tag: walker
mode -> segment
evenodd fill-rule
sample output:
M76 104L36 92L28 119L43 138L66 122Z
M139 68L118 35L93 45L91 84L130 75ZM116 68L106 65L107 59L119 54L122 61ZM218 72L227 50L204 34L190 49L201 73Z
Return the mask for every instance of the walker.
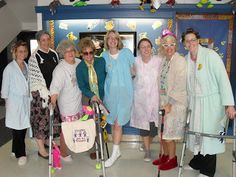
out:
M189 129L189 125L191 113L191 109L190 111L189 109L188 114L185 127L185 131L183 141L183 145L182 149L181 158L179 165L178 177L181 177L182 175L182 171L184 160L185 152L186 148L187 136L190 135L200 136L213 138L226 139L233 139L234 142L233 143L232 161L232 177L235 177L236 175L236 119L234 119L234 125L233 132L233 136L223 135L225 134L220 135L204 133L191 131ZM225 129L226 131L224 132L227 132L228 124L228 118L227 121Z
M101 121L102 117L102 115L101 117L102 112L100 108L98 103L94 102L92 102L92 108L94 112L93 118L96 124L96 130L97 134L95 139L96 155L96 169L98 170L102 169L102 175L99 175L99 177L106 177L105 167L104 150L104 146L103 129L105 126L104 124L101 128L101 122L105 122L103 121L105 120ZM53 166L53 154L52 150L53 142L53 127L57 126L61 126L61 124L54 124L53 119L54 121L54 110L51 105L49 109L50 109L49 132L49 157L48 168L49 166L48 172L48 176L51 177L55 172L55 170ZM106 142L107 156L109 157L108 147ZM100 159L99 154L101 154L101 158Z

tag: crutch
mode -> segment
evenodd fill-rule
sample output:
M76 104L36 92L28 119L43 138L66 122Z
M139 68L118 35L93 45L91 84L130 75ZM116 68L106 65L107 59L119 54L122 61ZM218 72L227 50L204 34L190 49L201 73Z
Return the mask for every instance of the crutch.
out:
M98 133L98 135L96 135L96 140L95 142L97 162L96 163L96 169L101 169L102 167L103 174L98 177L106 177L105 169L105 165L104 152L103 144L102 129L100 125L101 121L101 114L98 103L96 102L92 102L93 110L95 111L94 118L94 119L96 122ZM99 148L100 148L101 154L101 161L99 158ZM99 144L98 146L98 142L99 140ZM100 147L99 146L100 144Z
M188 110L187 114L187 118L186 121L184 134L183 141L183 145L182 150L181 157L179 165L178 177L181 177L182 171L184 160L185 153L187 140L187 133L189 129L189 125L191 113L191 110Z
M162 145L163 141L162 143L163 139L162 141L163 136L164 126L164 122L165 110L163 109L159 111L159 115L161 115L161 123L160 138L160 147L159 158L161 158L162 154ZM158 167L158 177L160 177L160 170Z
M50 112L49 125L49 157L48 168L49 166L48 172L48 176L51 177L54 172L54 169L52 163L53 163L52 154L52 147L53 131L53 126L54 114L54 110L52 106L50 104L49 107Z

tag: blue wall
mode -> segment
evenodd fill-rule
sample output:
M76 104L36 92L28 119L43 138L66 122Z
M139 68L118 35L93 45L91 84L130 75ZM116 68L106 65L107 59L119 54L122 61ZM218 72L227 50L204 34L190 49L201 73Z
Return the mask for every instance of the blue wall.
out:
M109 5L91 5L78 8L70 6L59 6L56 14L52 15L47 6L36 7L36 13L43 13L43 25L44 29L49 29L49 20L54 20L55 36L55 47L61 39L66 38L69 32L73 32L74 36L78 38L74 40L76 44L79 41L79 32L105 32L106 30L104 27L106 22L110 20L114 20L114 29L121 31L137 31L137 42L139 39L139 34L146 31L156 50L158 47L158 37L163 29L170 25L167 20L172 18L173 24L173 30L175 30L176 20L176 14L180 13L201 14L232 14L232 6L225 4L215 5L213 9L202 8L198 8L194 5L186 4L177 4L172 8L164 4L158 9L156 13L149 13L149 5L145 5L145 11L138 10L138 4L128 4L113 8ZM224 27L228 25L226 21L221 22L212 20L211 25L207 24L204 29L199 28L199 31L203 30L203 34L209 37L209 36L213 35L215 41L221 52L226 53L225 48L221 48L220 42L225 41L227 42L227 36L224 36ZM236 32L234 31L233 48L232 53L231 74L230 76L234 94L236 89L236 43L235 45L236 37ZM130 126L124 126L124 134L137 134L138 130L128 127ZM134 30L127 26L127 20L134 18L136 22L136 29ZM99 19L94 29L88 28L88 24L92 21L96 21L93 19ZM220 32L221 36L218 36L210 32L219 27L223 30ZM158 20L162 21L162 25L155 29L151 26ZM197 28L203 23L194 21L191 24ZM60 23L67 24L67 30L60 27ZM184 54L186 52L180 44L180 52ZM236 26L234 22L234 28L236 30ZM181 22L183 26L185 21ZM224 62L226 62L225 58L223 56ZM179 38L181 34L177 34Z

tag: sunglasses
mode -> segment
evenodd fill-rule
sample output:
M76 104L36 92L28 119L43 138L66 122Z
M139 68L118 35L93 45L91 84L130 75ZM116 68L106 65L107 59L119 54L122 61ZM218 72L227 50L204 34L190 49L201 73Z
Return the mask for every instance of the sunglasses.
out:
M91 55L95 54L94 53L94 51L89 51L91 52L83 52L82 54L86 56Z
M175 47L176 45L176 43L173 43L169 44L163 44L161 45L165 48L170 47Z

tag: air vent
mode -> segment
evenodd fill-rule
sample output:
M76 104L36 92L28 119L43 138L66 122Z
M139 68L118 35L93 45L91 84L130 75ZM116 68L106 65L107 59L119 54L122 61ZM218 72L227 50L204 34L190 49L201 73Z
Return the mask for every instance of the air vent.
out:
M6 6L6 2L4 0L0 0L0 8L4 6L5 4Z

